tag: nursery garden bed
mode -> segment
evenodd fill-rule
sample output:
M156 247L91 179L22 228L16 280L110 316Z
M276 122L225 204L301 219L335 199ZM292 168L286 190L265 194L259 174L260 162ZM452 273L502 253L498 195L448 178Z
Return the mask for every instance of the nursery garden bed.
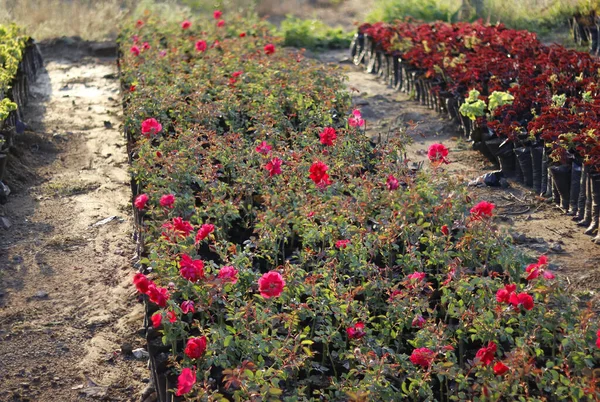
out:
M34 80L36 75L42 67L43 63L39 50L32 39L25 35L17 25L0 26L0 180L4 180L8 153L13 144L15 134L22 132L24 126L22 122L22 109L27 104L30 83ZM6 197L10 191L6 188L4 184L0 182L0 201L6 202Z
M430 147L431 174L411 167L403 157L403 144L395 138L375 145L364 134L365 120L351 103L340 72L304 58L302 52L283 50L260 21L215 13L214 19L195 19L171 26L151 14L123 29L120 64L129 152L133 174L132 187L141 270L133 279L146 306L146 332L154 381L160 401L185 400L440 400L596 400L599 396L596 375L600 357L597 318L563 290L560 277L549 270L545 255L532 262L518 253L494 224L494 204L474 199L441 168L449 154L441 144Z
M351 50L355 64L364 64L367 72L381 75L389 84L406 92L414 93L417 100L452 118L459 124L468 140L501 168L504 175L523 183L542 196L549 197L581 226L586 227L585 234L596 235L593 241L600 245L599 221L600 213L600 133L598 129L597 109L600 101L597 85L600 64L589 54L566 49L560 45L546 46L541 44L533 33L506 29L502 25L490 26L466 23L448 24L444 23L424 24L408 20L397 24L365 24L360 27Z

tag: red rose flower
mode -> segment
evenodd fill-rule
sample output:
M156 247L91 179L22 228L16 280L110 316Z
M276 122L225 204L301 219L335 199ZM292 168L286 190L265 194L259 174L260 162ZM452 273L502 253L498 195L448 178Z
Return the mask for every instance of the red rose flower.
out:
M210 234L214 232L215 226L212 224L203 224L198 231L195 238L195 244L197 244L201 241L208 237Z
M220 270L218 274L218 278L222 280L224 282L229 282L233 284L237 283L238 279L238 270L236 269L232 266L225 266L220 269Z
M135 92L136 88L136 85L131 85L129 89L130 92Z
M144 49L142 50L149 50L150 48L150 46L148 42L143 42L142 48Z
M409 359L413 364L421 366L427 368L432 364L436 354L435 352L427 348L418 348L414 349Z
M422 272L415 272L409 275L408 274L408 278L412 283L412 281L419 282L425 279L426 275L426 273Z
M207 346L207 339L204 335L200 337L192 338L188 339L184 352L189 358L193 359L197 359L201 357L205 353Z
M168 312L167 313L167 317L170 323L175 323L177 321L177 317L175 313L176 312L170 311Z
M223 20L219 20L217 23L217 27L223 27L225 25L225 21Z
M272 44L268 44L264 46L264 51L266 55L270 55L274 53L275 53L275 46Z
M327 127L319 134L320 138L320 142L324 145L328 146L332 146L333 145L333 141L337 138L336 131L335 129L331 127Z
M525 272L529 273L526 279L531 280L538 278L540 274L546 279L554 279L555 275L549 271L544 268L547 265L548 261L546 256L542 254L539 258L537 263L528 265Z
M387 179L386 182L386 186L388 190L392 191L398 189L399 185L399 181L391 174L390 174Z
M204 40L199 40L195 43L195 47L197 51L202 52L206 51L207 47L207 42Z
M140 52L140 51L139 47L134 45L130 49L130 53L134 55L135 56L139 56Z
M446 159L448 153L448 149L444 145L439 143L435 143L430 146L428 150L428 159L434 163L438 163L442 162L445 163L449 163Z
M598 330L596 334L597 338L596 343L596 347L599 348L600 348L600 330Z
M191 27L191 22L188 20L186 20L181 23L181 25L182 29L186 30Z
M351 116L348 120L348 124L352 127L361 127L365 125L365 121L362 118L361 112L358 109L354 109L352 113L352 118Z
M419 315L417 315L413 320L411 324L412 326L413 327L422 328L426 322L425 318L423 316Z
M509 371L509 367L508 367L504 364L501 362L497 362L493 367L494 374L497 375L502 375Z
M424 272L416 272L407 276L409 283L405 285L407 289L415 289L417 285L421 286L421 282L425 279L426 275Z
M151 135L159 133L162 129L162 125L155 119L154 118L151 118L144 120L141 125L141 129L143 137L149 138Z
M503 288L499 289L496 294L496 299L498 303L509 303L511 295L515 292L516 288L516 284L511 284L507 285Z
M194 302L190 300L187 300L181 303L181 309L184 314L193 313L195 312L195 307Z
M388 299L388 302L391 302L397 297L403 296L403 294L401 290L400 290L397 289L392 291Z
M151 316L151 318L152 324L154 328L159 328L162 322L162 314L159 312L155 313Z
M254 149L259 153L260 153L264 155L268 155L270 152L272 148L271 146L267 144L268 143L264 141Z
M136 22L136 26L137 28L141 28L144 24L145 23L141 20L137 20Z
M239 35L240 38L246 37L246 33L245 32L241 32Z
M219 20L221 18L222 14L223 13L219 10L216 10L213 12L213 16L215 20Z
M147 294L150 301L155 304L162 308L166 307L166 303L169 298L168 290L165 288L158 287L153 283L148 284Z
M187 237L193 230L193 226L189 222L184 220L180 217L176 217L170 222L166 222L161 226L166 230L162 232L162 235L171 242L175 242L179 239L183 239Z
M204 273L203 268L204 268L204 264L202 260L193 260L190 256L183 254L179 263L180 267L180 273L182 277L192 282L196 282L204 277Z
M483 365L487 366L491 364L495 357L495 354L497 350L497 345L493 342L489 342L487 347L484 347L478 350L477 354L476 352L476 357Z
M184 368L181 373L178 377L178 388L175 396L181 396L190 392L192 389L196 381L196 372L189 368Z
M149 286L152 282L145 275L141 273L137 273L133 278L133 282L136 287L139 293L146 294Z
M360 322L358 322L353 326L349 327L346 329L347 335L349 339L360 339L366 335L366 333L364 330L364 323Z
M134 206L139 210L143 210L146 206L147 201L148 203L149 197L147 194L141 194L137 196L134 202Z
M482 201L476 205L472 208L471 208L470 212L472 216L472 219L476 220L481 219L484 217L490 217L492 216L492 212L495 207L494 203L490 203L485 201Z
M447 225L443 225L441 228L441 232L446 236L450 235L449 234L449 229Z
M278 272L274 271L270 271L262 276L258 281L259 289L261 296L265 298L277 297L280 296L285 286L285 282L282 276Z
M317 187L323 188L332 183L329 179L329 175L325 172L329 169L325 163L318 161L311 165L309 170L310 174L309 176L312 181L317 185Z
M521 305L526 309L524 310L529 310L533 309L534 305L534 301L532 296L526 293L522 293L516 294L517 293L512 293L509 300L515 309L516 308Z
M166 194L161 197L159 202L162 207L171 208L175 207L174 206L175 200L175 196L172 194Z
M351 242L350 240L344 239L343 240L339 240L335 243L335 247L339 249L343 249L347 248L348 244L352 243Z
M270 177L281 174L282 173L281 169L281 165L283 161L279 158L276 157L271 160L265 165L265 169L269 171L269 177Z

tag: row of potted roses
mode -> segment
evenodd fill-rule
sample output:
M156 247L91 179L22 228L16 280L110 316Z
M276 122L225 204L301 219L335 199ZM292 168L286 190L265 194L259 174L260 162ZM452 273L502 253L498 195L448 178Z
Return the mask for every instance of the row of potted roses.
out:
M144 243L144 271L133 279L149 305L149 347L156 339L168 349L167 377L174 373L173 393L186 398L245 400L344 400L457 399L508 396L572 398L595 392L595 381L583 375L588 364L598 358L593 317L582 312L560 286L546 286L551 274L542 258L530 270L493 224L493 204L472 202L463 187L436 168L432 177L410 168L402 156L402 140L373 145L363 134L364 120L358 110L353 111L340 74L304 58L301 52L282 51L259 22L220 15L211 21L189 20L173 27L152 16L125 29L121 37L121 62L127 130L137 192L134 199L140 236ZM448 162L448 150L438 144L427 152L434 166ZM143 51L129 51L141 43Z

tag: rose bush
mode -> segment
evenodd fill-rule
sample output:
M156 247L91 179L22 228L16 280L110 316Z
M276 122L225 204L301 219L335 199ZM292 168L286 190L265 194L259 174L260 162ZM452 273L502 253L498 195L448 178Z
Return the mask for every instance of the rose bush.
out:
M170 354L159 364L160 353L152 354L155 363L170 379L171 393L193 400L477 400L490 399L567 400L600 397L595 377L587 374L598 366L597 318L565 292L558 274L551 288L541 279L547 262L537 261L538 279L525 269L533 260L518 254L494 223L493 204L472 202L465 189L439 168L430 175L411 169L403 158L400 139L373 145L362 132L366 122L352 104L338 72L309 61L301 53L283 50L261 22L226 15L227 24L218 28L213 20L193 20L185 31L150 14L140 27L132 24L121 33L121 63L127 132L137 192L134 196L144 271L133 278L137 289L146 301L152 327L148 328L149 345ZM134 34L151 47L138 57L128 52ZM143 133L141 123L152 117L163 127L150 137ZM448 155L440 148L431 158L437 163ZM243 71L233 86L229 80L234 71ZM195 51L198 40L207 42L204 52Z

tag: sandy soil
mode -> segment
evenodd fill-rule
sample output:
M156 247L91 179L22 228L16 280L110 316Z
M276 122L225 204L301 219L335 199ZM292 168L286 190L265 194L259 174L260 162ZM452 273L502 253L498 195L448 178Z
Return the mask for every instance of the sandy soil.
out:
M515 243L533 257L543 254L548 255L552 267L567 284L570 291L586 300L593 297L596 306L600 306L596 297L600 287L600 247L592 243L590 237L582 234L582 230L556 207L535 195L530 189L510 181L510 188L473 187L473 199L493 202L497 207L497 223L515 239ZM367 121L367 134L377 139L396 134L402 129L413 141L407 148L408 157L416 162L427 161L426 153L430 144L440 142L450 149L450 164L445 167L467 183L485 173L499 169L462 139L456 125L425 106L421 106L407 95L388 87L373 75L365 73L362 68L354 66L347 58L350 52L342 50L314 55L324 62L340 66L348 77L347 87L354 92L353 100Z
M121 108L115 58L90 57L82 43L68 41L42 47L46 68L32 88L32 99L25 111L26 122L31 129L21 136L7 178L13 194L0 211L13 225L6 230L0 228L0 401L61 401L98 400L123 401L138 400L149 379L145 359L136 360L130 350L144 346L140 330L142 323L142 308L131 285L133 248L128 167L124 139L120 128ZM106 224L96 225L100 220L115 217Z

